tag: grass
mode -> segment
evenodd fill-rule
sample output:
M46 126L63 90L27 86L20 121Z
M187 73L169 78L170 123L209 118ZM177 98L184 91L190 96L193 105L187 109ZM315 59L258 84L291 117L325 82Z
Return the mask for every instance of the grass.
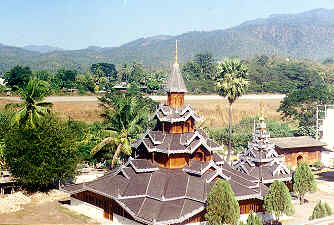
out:
M56 209L63 213L64 213L74 218L85 221L90 221L93 220L89 217L85 215L78 213L67 208L61 205L58 205Z
M191 104L192 106L204 120L205 125L211 127L225 127L228 125L229 117L229 105L227 100L193 100L184 102L187 104ZM102 112L98 102L56 102L53 107L55 111L57 111L62 118L70 118L74 120L81 120L87 122L101 121L100 114ZM276 111L280 104L280 100L246 100L242 99L236 101L233 105L233 123L235 124L239 122L242 118L259 115L260 109L260 102L263 101L264 107L265 117L277 120L281 120L280 114ZM0 99L0 108L4 107L10 101L6 100Z
M224 127L228 126L229 118L229 103L225 100L210 100L206 101L187 101L186 104L191 104L204 120L205 125L209 127ZM249 117L259 115L260 111L260 104L261 100L237 100L232 106L233 124L237 124L242 118ZM276 111L278 110L280 104L280 100L263 100L264 106L265 117L276 120L281 120L280 114Z

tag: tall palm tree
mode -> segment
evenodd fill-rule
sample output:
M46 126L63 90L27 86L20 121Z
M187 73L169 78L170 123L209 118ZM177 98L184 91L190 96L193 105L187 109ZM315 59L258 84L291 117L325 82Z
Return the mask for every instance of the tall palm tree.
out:
M100 99L104 108L104 113L100 115L104 118L105 129L102 134L105 138L91 150L91 154L95 154L107 145L111 145L114 152L112 160L111 167L115 167L114 166L121 153L128 155L131 155L131 148L130 143L137 139L142 132L149 126L149 116L150 108L154 106L149 101L149 100L137 94L130 93L128 90L127 93L115 92L107 97L101 98Z
M247 77L247 73L248 69L245 65L241 63L240 59L235 58L231 59L227 59L217 65L217 77L216 85L218 94L222 96L227 97L230 107L229 108L229 139L228 152L226 160L228 163L230 160L232 148L232 104L241 96L245 93L249 84Z
M49 84L45 81L40 80L36 78L30 78L29 82L24 88L20 88L19 91L20 96L23 102L17 103L10 103L5 106L6 109L11 109L15 111L15 113L11 121L12 125L21 125L33 127L37 124L39 119L44 115L51 112L49 108L54 104L47 102L43 102L43 100L50 92L50 88Z

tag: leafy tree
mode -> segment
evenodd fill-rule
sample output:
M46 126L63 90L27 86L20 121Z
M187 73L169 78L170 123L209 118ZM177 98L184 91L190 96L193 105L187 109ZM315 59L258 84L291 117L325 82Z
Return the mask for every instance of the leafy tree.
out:
M92 64L90 68L90 72L93 74L102 74L97 72L99 71L97 70L101 70L103 75L104 76L105 76L112 79L117 79L117 71L115 65L110 63L95 63L97 64Z
M77 74L78 74L76 70L67 70L63 68L57 71L56 76L60 83L60 87L63 88L74 88L75 86L75 82Z
M196 63L198 65L200 72L202 78L207 79L214 79L215 74L216 70L216 65L215 60L212 54L210 53L201 53L194 56L194 63Z
M322 203L321 201L318 201L313 210L312 214L309 218L309 220L312 220L322 218L327 216L331 216L332 214L332 210L330 206L326 202Z
M272 214L274 214L277 220L284 214L290 215L293 214L294 210L293 206L291 202L291 197L289 193L289 191L287 187L282 181L277 181L276 179L270 186L269 192L266 196L264 200L264 207L266 211Z
M218 94L227 98L230 105L229 110L229 138L228 153L226 161L229 162L230 160L232 148L232 104L241 96L245 93L249 83L247 79L246 80L247 74L247 67L241 63L240 59L235 58L233 59L227 59L222 62L218 64L217 70L218 72L217 77L218 77L216 85Z
M99 98L104 111L101 116L104 118L105 130L103 134L105 137L90 153L95 154L107 145L112 145L115 151L113 157L111 166L113 167L122 152L126 155L130 155L132 153L130 143L138 138L141 133L149 126L149 119L148 121L149 113L155 108L155 103L150 99L141 95L138 89L130 88L126 93L113 90L109 90L105 96Z
M12 115L11 114L4 111L0 112L0 169L3 168L5 168L7 165L5 161L5 151L4 138L10 129L10 119Z
M262 220L251 210L247 219L247 224L245 225L263 225Z
M49 115L40 119L39 126L22 128L20 127L12 127L4 139L5 147L5 158L13 175L30 190L36 190L48 188L52 184L65 178L73 176L77 165L78 160L75 140L77 139L73 135L73 130L68 128L67 124L53 117L53 115Z
M93 93L95 92L96 82L95 84L94 78L90 73L86 73L84 74L79 74L76 78L76 84L77 86L80 91L89 91Z
M328 86L321 85L321 86L300 89L293 91L286 96L281 102L279 109L276 111L281 112L282 118L286 120L289 119L297 120L298 122L299 132L296 134L309 135L314 134L314 129L316 122L316 109L317 105L334 104L334 91Z
M234 194L230 185L227 181L218 179L212 187L208 196L207 203L207 209L206 207L207 212L205 217L210 224L219 225L226 224L230 224L232 225L237 224L240 216L240 210L238 202L235 198Z
M9 86L15 89L19 88L23 88L28 82L31 76L32 76L32 72L30 68L28 67L22 67L18 65L18 66L13 67L11 70L7 71L6 72L4 75L5 81L7 84Z
M19 90L20 98L25 102L21 103L10 103L6 105L6 109L12 109L16 112L12 119L12 124L16 124L21 126L29 126L34 127L41 117L49 113L50 112L49 108L53 104L49 102L42 102L44 98L48 95L50 90L49 88L49 84L36 78L31 78L25 88Z
M298 196L300 199L300 204L304 204L304 197L307 192L311 192L315 191L316 187L316 183L312 172L310 168L307 163L303 162L302 162L298 164L296 169L293 175L293 187L294 191Z

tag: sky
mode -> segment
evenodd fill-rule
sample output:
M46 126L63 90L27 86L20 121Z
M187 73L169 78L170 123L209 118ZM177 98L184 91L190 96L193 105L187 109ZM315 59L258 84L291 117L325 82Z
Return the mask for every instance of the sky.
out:
M318 8L334 9L334 0L213 0L52 0L0 0L0 43L14 46L37 45L49 45L69 49L82 49L90 46L113 47L121 45L139 38L160 35L177 35L191 31L206 31L229 28L249 20L260 18L265 18L272 14L298 13Z

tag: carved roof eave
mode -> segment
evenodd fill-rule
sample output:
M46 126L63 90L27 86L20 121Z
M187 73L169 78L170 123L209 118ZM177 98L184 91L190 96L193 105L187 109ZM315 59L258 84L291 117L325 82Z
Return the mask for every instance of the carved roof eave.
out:
M167 115L161 117L158 112L155 112L153 116L152 115L152 119L157 118L159 121L164 122L176 123L177 122L184 122L188 120L188 119L192 117L194 120L200 122L204 120L201 117L197 116L195 112L191 111L187 116L181 116L181 114L179 118L171 118Z
M142 139L140 143L136 146L139 146L142 142L146 148L148 152L158 152L168 154L186 153L192 154L193 153L202 145L210 152L219 151L223 148L221 146L217 147L211 147L206 144L206 143L201 140L200 140L198 144L192 148L189 145L185 150L167 149L169 150L160 149L155 147L151 148L148 146L147 145L143 139Z

